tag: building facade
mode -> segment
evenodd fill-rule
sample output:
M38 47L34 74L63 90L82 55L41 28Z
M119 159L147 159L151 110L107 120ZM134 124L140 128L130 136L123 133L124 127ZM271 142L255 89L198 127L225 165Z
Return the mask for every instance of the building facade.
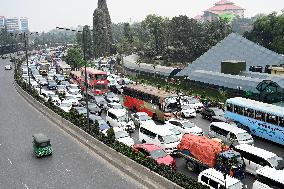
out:
M0 16L0 29L4 28L5 26L5 17L4 16Z
M220 17L224 18L225 17L231 20L235 17L245 18L244 17L244 13L245 9L236 5L232 2L227 0L222 0L214 4L214 6L204 11L204 13L205 14L196 16L196 18L200 18L198 20L199 21L212 21ZM201 16L203 18L201 19L200 19Z
M5 23L8 32L27 32L28 30L28 18L24 17L9 17L11 18L6 18Z

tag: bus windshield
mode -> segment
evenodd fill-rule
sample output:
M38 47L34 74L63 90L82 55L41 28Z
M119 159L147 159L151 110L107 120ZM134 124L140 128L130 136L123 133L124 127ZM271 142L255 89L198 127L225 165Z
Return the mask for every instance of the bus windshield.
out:
M94 89L101 90L107 89L107 85L105 84L96 84L95 86L94 84Z
M107 75L105 74L95 74L95 79L98 80L107 80Z

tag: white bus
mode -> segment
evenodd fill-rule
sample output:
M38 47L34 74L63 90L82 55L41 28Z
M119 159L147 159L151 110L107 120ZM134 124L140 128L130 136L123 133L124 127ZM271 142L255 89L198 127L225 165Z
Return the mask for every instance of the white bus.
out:
M236 98L231 98L226 101L226 106L225 117L240 123L248 128L252 134L274 142L279 144L284 145L284 108L282 107L257 101L249 99L238 97L234 97Z

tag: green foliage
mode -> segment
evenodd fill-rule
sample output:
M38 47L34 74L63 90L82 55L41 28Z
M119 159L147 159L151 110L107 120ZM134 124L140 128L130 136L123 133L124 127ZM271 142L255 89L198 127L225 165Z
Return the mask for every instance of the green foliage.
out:
M277 15L277 13L271 13L270 15L264 16L259 17L253 24L253 29L249 32L247 32L243 35L250 40L259 44L271 50L281 54L284 54L284 37L283 39L284 31L284 13Z
M81 51L79 48L70 48L67 53L66 60L67 63L71 66L73 70L77 69L83 66L84 64L84 63Z

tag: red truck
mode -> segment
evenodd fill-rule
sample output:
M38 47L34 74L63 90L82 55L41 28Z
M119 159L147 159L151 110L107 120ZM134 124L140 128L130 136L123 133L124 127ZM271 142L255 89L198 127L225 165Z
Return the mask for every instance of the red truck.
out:
M240 179L244 178L245 174L245 165L241 156L238 152L229 149L229 147L214 139L210 139L204 136L199 136L191 134L185 134L182 138L180 143L177 147L178 151L178 154L182 156L187 162L187 168L191 171L202 171L208 168L214 168L217 170Z

